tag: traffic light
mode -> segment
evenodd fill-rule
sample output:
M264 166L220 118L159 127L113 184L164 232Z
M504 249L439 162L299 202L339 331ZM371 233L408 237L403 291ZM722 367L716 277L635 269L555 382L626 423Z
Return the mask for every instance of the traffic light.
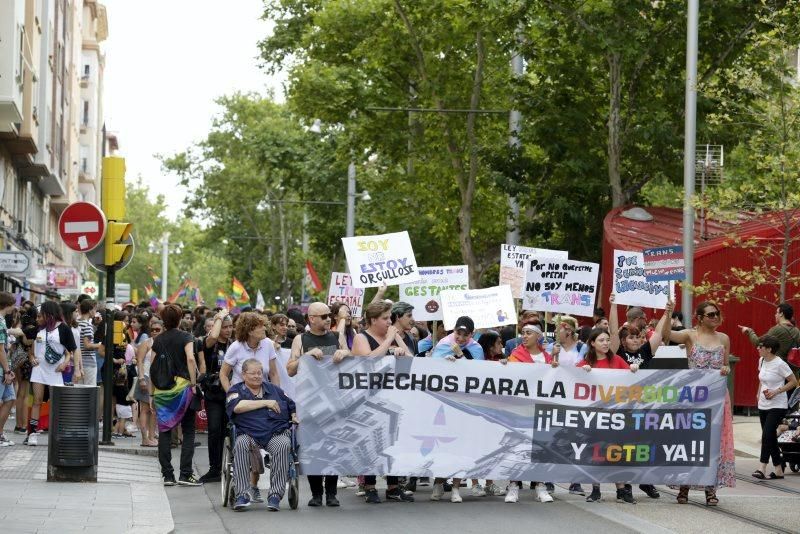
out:
M133 253L133 245L129 239L133 224L126 222L119 222L109 221L105 238L105 253L104 264L107 266L114 266L126 259Z
M122 345L124 342L124 333L125 325L124 321L115 320L113 324L113 345Z
M103 158L101 192L102 190L102 209L109 221L117 221L125 219L125 162L124 158L113 156Z

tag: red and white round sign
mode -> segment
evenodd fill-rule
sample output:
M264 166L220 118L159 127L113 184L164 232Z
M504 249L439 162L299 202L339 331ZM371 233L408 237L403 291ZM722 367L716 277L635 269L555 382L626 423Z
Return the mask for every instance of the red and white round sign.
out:
M61 214L58 226L60 236L68 248L78 252L87 252L94 249L103 242L107 226L105 214L98 206L88 202L76 202L69 205Z

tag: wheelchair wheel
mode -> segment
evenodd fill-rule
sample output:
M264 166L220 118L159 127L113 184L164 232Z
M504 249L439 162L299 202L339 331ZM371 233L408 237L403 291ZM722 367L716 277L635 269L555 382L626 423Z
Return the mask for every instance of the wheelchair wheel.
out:
M800 463L793 463L789 465L792 472L796 473L800 471Z
M232 446L230 438L226 437L224 442L222 463L221 476L222 474L221 493L221 498L223 507L227 507L230 503L231 507L235 499L232 477L233 473L232 450Z
M298 478L295 476L289 480L288 487L288 493L287 497L289 505L292 510L297 510L299 503L299 489Z

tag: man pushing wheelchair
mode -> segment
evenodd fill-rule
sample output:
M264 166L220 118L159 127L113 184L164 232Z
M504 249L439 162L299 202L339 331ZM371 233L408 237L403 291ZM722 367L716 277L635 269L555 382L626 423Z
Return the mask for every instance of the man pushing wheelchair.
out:
M253 358L242 363L243 381L230 387L226 395L226 411L234 427L233 458L233 483L236 495L233 507L235 511L245 510L253 502L261 502L258 488L251 488L251 471L264 472L260 449L265 449L270 456L270 487L267 502L268 510L277 512L288 482L292 448L292 424L297 424L295 403L278 387L263 380L264 371L260 361Z

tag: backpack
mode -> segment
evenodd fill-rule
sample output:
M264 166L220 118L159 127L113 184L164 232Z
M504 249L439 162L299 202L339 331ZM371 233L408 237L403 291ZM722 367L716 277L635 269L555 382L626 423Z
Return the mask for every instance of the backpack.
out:
M149 372L152 385L157 389L162 390L169 390L175 386L175 365L170 354L164 353L159 351L154 358L151 363Z

